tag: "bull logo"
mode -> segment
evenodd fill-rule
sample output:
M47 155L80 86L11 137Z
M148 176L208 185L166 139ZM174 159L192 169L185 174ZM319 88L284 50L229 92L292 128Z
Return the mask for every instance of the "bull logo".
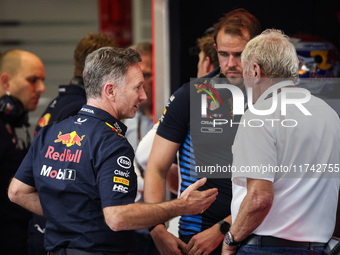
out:
M39 121L37 125L40 127L44 127L45 126L49 123L51 116L51 115L52 114L48 113L44 115Z
M81 142L85 136L86 135L78 136L78 135L75 130L70 133L62 134L61 130L58 135L58 139L57 139L53 142L57 143L58 142L62 142L62 144L64 144L68 147L73 146L71 145L77 144L78 146L82 146L81 145L80 141Z

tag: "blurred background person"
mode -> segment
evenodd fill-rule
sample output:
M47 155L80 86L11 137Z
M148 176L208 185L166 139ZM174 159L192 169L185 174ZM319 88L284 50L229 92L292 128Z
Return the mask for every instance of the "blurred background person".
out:
M199 78L207 75L219 66L218 58L216 50L214 46L215 42L213 33L214 29L212 26L211 28L207 29L202 37L198 38L197 41L197 45L199 49L199 55L198 53L199 60L197 66L197 78Z
M59 91L59 95L51 101L45 110L36 126L35 134L44 126L54 121L59 121L74 115L78 113L82 105L86 103L86 98L82 74L84 68L86 56L95 50L105 46L116 46L115 42L111 36L101 33L89 33L80 40L75 48L73 57L74 65L74 75L68 85L60 85L58 91Z
M153 89L152 58L152 44L148 42L143 42L130 46L130 47L138 52L143 60L139 64L142 70L144 78L144 88L147 96L147 100L146 100L140 105L135 117L131 119L127 119L123 122L128 128L126 135L129 142L132 146L135 151L138 144L142 137L152 128L153 124Z
M0 158L1 170L0 193L0 230L2 234L0 245L0 254L21 255L27 254L27 227L31 214L27 211L10 202L7 196L7 189L10 180L14 175L25 155L30 144L30 135L28 131L28 112L36 110L40 95L45 92L45 87L44 83L45 75L45 69L41 60L36 55L26 51L16 49L4 52L0 58L0 142ZM16 130L18 128L24 128L26 135L25 141L19 141Z

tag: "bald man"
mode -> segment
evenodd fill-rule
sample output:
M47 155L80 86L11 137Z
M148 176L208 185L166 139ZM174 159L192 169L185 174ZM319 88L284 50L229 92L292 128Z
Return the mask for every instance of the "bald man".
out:
M20 141L16 135L15 128L23 128L28 132L28 112L36 109L40 96L45 90L45 86L43 82L45 78L45 70L42 61L35 55L29 52L20 50L10 50L3 53L0 57L0 156L0 172L1 176L0 181L0 232L3 236L0 240L0 254L12 255L22 255L27 254L27 225L31 215L26 211L12 203L8 200L7 193L7 188L10 180L13 176L20 164L28 148L30 142L28 133L27 138L25 142Z

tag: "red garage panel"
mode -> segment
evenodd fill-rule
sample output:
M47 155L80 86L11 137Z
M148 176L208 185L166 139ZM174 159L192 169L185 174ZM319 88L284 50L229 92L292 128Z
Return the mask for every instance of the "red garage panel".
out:
M117 43L120 47L126 47L132 44L132 29L131 0L99 0L99 13L100 31L104 33L112 35L115 39Z

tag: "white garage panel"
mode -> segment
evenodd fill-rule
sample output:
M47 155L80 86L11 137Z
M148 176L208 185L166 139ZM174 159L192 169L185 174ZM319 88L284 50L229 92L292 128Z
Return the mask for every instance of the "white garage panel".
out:
M17 48L29 51L39 56L44 63L46 70L46 92L40 102L37 110L30 114L31 134L33 134L34 125L49 101L57 95L57 88L59 84L65 84L72 78L73 72L73 52L76 45L81 38L90 32L99 32L98 15L98 2L94 0L0 0L0 52L10 49Z

